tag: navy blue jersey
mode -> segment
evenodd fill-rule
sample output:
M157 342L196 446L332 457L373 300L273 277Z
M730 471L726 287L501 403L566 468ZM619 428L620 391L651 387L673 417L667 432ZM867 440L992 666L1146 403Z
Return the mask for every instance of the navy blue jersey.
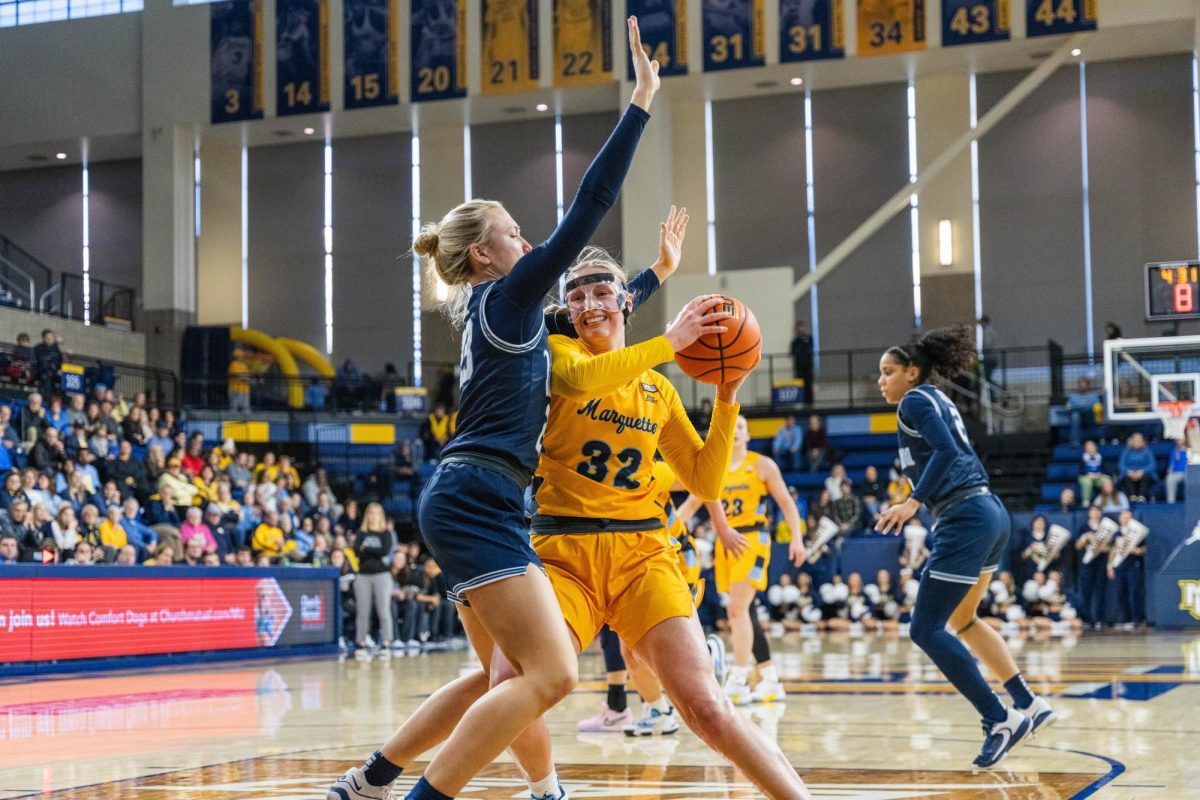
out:
M616 198L649 115L631 104L585 174L573 202L551 237L518 260L509 274L500 279L480 283L471 288L463 334L460 369L460 398L456 434L443 450L443 455L461 451L475 451L513 460L530 473L536 468L540 435L544 429L549 398L549 355L543 306L546 295L586 245ZM634 291L635 300L644 299L647 293Z
M902 471L914 486L912 496L931 507L958 491L972 487L989 485L987 475L972 447L963 420L953 402L939 389L930 385L922 385L910 390L902 399L897 410L898 422L899 454Z

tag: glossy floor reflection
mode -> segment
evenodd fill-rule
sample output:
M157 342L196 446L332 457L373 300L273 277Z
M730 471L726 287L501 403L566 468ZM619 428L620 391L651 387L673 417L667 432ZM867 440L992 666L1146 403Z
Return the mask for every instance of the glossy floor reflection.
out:
M786 638L775 643L776 660L790 693L786 702L741 710L778 740L817 797L898 800L905 798L1116 799L1200 798L1200 636L1127 633L1020 644L1018 656L1034 688L1050 696L1062 719L1055 728L1005 762L1005 770L974 774L969 765L979 746L979 727L966 702L953 695L937 671L905 638ZM330 779L371 751L427 693L474 663L468 652L451 652L382 661L292 661L0 684L0 800L34 796L65 800L160 800L320 800ZM754 790L685 729L674 737L635 740L612 734L577 735L573 723L593 712L602 697L601 660L592 653L582 661L583 686L549 716L558 763L573 798L751 798ZM501 762L474 781L463 798L520 798L524 786L511 766ZM399 798L412 779L406 775L397 786Z

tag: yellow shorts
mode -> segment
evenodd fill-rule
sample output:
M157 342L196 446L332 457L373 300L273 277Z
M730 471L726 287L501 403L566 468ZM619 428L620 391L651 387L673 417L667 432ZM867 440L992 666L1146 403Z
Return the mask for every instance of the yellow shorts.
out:
M719 540L716 544L714 564L717 592L727 592L733 583L748 582L759 591L766 591L771 551L771 537L767 531L753 531L743 532L749 546L737 557L733 557Z
M641 532L615 532L596 534L534 534L531 542L546 569L566 621L582 647L586 647L606 623L632 648L649 630L664 620L675 617L690 617L694 612L693 596L680 570L678 558L665 530Z
M698 608L703 599L704 593L704 580L700 577L701 567L693 539L690 534L685 533L678 537L671 539L678 544L677 556L679 563L680 569L693 596L694 605Z

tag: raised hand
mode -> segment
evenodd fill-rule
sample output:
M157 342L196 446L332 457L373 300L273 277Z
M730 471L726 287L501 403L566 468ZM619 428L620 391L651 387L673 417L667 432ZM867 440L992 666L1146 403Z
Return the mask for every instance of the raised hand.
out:
M636 83L630 103L638 106L644 110L649 111L653 96L660 89L661 81L659 74L660 66L657 61L651 60L643 47L636 17L630 16L627 21L629 43Z
M682 246L686 231L687 223L689 219L686 208L677 208L672 204L666 221L660 224L659 236L658 259L652 267L661 284L672 275L680 263Z

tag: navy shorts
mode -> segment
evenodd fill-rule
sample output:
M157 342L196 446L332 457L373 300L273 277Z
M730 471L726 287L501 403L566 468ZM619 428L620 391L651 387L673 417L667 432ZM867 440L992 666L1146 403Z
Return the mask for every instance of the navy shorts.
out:
M543 567L531 544L524 500L524 490L516 481L500 472L470 463L442 462L422 492L418 507L419 530L428 548L446 577L449 598L457 602L466 602L465 593L480 586L524 574L530 564Z
M981 573L996 570L1009 539L1011 523L1008 513L1001 501L993 495L987 494L966 499L953 505L936 521L932 531L932 549L925 569L930 578L972 585L977 582Z

